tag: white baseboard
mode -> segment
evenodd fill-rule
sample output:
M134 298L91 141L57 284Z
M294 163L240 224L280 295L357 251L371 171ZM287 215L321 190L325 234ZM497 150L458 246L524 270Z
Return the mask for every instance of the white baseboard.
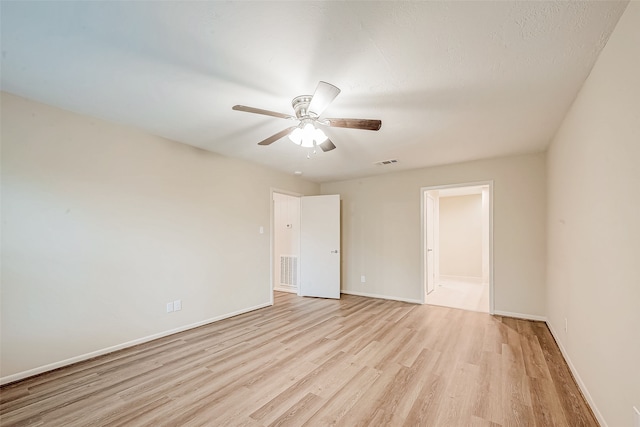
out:
M608 425L597 407L586 386L582 380L571 360L567 352L559 339L557 334L549 321L545 321L568 366L572 374L582 393L594 414L598 421L601 427L608 427Z
M116 351L154 340L160 338L215 322L266 307L273 305L270 303L265 303L259 305L236 311L198 322L158 333L130 341L105 348L42 366L0 378L0 385L2 385L17 381L46 372Z
M410 299L398 297L367 293L354 291L345 290L341 290L341 294L346 294L366 297L398 301L411 303L418 304L422 304L422 301L414 299Z
M482 284L483 282L483 277L462 276L444 275L442 274L439 276L441 281L443 280L445 281L449 280L450 281L461 281Z
M525 314L505 311L494 310L494 315L516 318L520 319L538 321L547 322L546 316L542 316L529 314Z
M298 292L298 290L296 289L280 287L281 286L275 286L274 289L274 291L285 292L297 294Z

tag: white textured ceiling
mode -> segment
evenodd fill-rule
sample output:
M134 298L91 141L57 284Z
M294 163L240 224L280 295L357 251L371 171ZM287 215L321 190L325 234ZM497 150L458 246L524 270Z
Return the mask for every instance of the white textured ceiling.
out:
M260 163L287 172L302 171L305 178L320 182L378 174L390 171L544 150L554 134L628 2L542 2L538 1L444 2L81 2L59 1L33 2L1 2L2 90L76 112L138 127L151 133L233 157ZM379 132L333 128L326 130L338 149L307 158L307 151L283 139L265 148L255 143L291 125L290 121L230 110L236 103L292 114L290 102L297 95L312 93L320 79L342 88L342 92L325 112L326 117L377 118L384 122ZM394 158L400 162L391 166L374 166L373 162Z

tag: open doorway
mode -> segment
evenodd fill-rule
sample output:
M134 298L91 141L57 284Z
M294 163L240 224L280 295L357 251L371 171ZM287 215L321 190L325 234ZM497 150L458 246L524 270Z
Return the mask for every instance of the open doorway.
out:
M422 188L423 268L423 301L428 304L445 306L475 311L493 313L492 242L492 182L475 183Z
M273 221L272 236L273 240L272 253L272 271L273 291L282 292L298 293L299 289L300 265L300 196L273 191L272 195L273 207Z
M340 195L326 195L304 196L271 189L272 209L271 236L271 304L275 302L274 293L281 292L295 293L300 296L340 299Z

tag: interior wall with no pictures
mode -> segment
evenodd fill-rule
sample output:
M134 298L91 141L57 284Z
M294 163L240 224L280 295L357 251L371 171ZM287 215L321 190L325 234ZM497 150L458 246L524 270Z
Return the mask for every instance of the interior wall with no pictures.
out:
M548 280L547 299L549 324L593 407L603 426L632 426L633 405L640 409L640 91L640 2L630 2L548 150Z
M421 187L493 181L494 296L496 313L508 313L542 319L545 314L546 203L546 164L544 152L526 155L498 158L392 173L370 177L321 184L322 194L340 194L342 198L342 287L344 292L421 302L423 290L421 260ZM360 275L366 275L366 282L361 284Z
M1 93L2 120L2 216L1 379L13 379L118 346L270 304L270 249L271 187L311 196L318 193L320 185L242 161L234 160L123 126L68 112L8 94ZM183 310L167 314L166 303L181 299Z
M445 197L439 197L439 275L459 278L482 279L483 243L483 229L482 194Z

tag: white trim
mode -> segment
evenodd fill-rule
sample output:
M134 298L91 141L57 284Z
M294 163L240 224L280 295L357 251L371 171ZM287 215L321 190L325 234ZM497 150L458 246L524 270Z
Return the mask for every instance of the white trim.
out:
M441 185L429 186L425 187L421 187L421 191L441 190L448 189L463 187L468 187L485 186L493 184L493 180L489 180L485 181L481 181L464 183L460 183Z
M376 298L380 299L391 300L410 303L417 304L422 304L422 301L418 299L413 299L382 295L378 294L374 294L362 292L344 290L340 290L341 294L345 294L365 297L372 298Z
M286 288L278 286L274 286L274 291L283 292L289 293L298 294L299 290L298 289Z
M518 313L505 311L495 310L493 314L499 316L501 316L529 320L547 322L546 316L544 316L529 314Z
M598 421L602 427L609 427L596 405L586 386L578 373L567 352L563 346L550 322L546 319L546 323L570 370L583 395Z
M21 372L0 378L0 385L4 385L46 372L93 358L157 339L222 320L253 311L273 305L273 302L262 304L222 315L202 321L183 326L151 335L84 354Z
M495 200L494 191L494 183L492 179L489 183L489 267L490 305L489 312L492 316L495 312L494 277L494 198Z

